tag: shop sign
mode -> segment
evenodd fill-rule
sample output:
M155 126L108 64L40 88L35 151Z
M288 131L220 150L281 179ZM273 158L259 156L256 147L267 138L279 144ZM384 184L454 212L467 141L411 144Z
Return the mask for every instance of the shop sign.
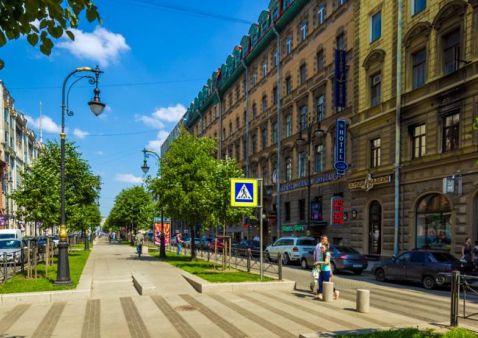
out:
M286 225L282 226L282 232L299 232L304 231L306 227L305 225L298 224L296 225Z
M453 175L455 176L450 176L443 178L443 193L446 194L452 194L461 195L462 193L462 178L461 176L457 176Z
M377 177L375 178L370 174L369 173L364 181L360 181L349 183L348 186L349 190L361 190L370 191L374 186L383 184L387 184L391 182L392 176L390 175Z
M334 173L328 173L311 178L310 183L311 185L324 183L334 181L340 179L338 178L341 178ZM308 185L308 179L304 179L294 182L295 183L290 183L282 184L280 190L281 192L285 192L294 190L309 186Z
M322 201L320 200L318 201L312 201L311 204L311 220L314 221L322 221Z
M344 202L343 197L338 196L334 196L331 200L331 222L329 222L333 225L343 225L344 223Z
M336 124L335 152L335 160L334 167L336 171L336 176L343 176L348 168L348 165L346 159L346 150L347 128L347 122L342 119L337 119Z

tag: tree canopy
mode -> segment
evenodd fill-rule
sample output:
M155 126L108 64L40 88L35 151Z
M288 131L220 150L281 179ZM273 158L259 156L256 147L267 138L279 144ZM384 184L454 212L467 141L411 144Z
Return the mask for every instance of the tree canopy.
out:
M49 56L54 45L52 39L57 39L66 35L69 39L74 40L74 34L70 28L77 28L82 13L86 13L86 19L90 22L96 21L102 22L96 6L92 0L70 0L66 1L56 0L0 0L0 47L4 45L10 40L15 40L24 35L32 46L36 46L40 41L40 52ZM4 62L0 58L0 69L4 67Z
M60 147L58 143L49 141L41 150L38 159L33 162L32 166L21 173L21 184L11 195L18 207L19 216L23 217L26 221L41 222L43 227L49 227L60 224ZM74 144L67 142L65 146L65 207L67 227L75 229L83 229L93 223L99 224L98 218L97 201L101 184L99 177L93 174L89 165L81 156Z

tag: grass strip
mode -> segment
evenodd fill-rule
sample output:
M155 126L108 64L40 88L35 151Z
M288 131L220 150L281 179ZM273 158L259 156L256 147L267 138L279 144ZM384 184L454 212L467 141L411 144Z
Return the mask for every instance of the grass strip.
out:
M4 284L0 284L0 294L15 293L34 292L49 291L68 290L76 288L89 255L91 251L70 251L69 256L70 276L73 284L69 286L63 285L59 286L54 284L57 276L57 259L55 256L53 265L48 267L48 274L45 273L45 264L38 264L37 268L38 274L38 279L27 279L26 272L20 273L8 280Z
M384 331L376 331L368 333L362 334L358 334L340 335L335 337L340 338L354 338L358 337L363 338L430 338L474 338L478 337L477 333L461 328L455 328L445 333L439 333L432 330L421 330L414 328L407 328L403 329L396 329Z

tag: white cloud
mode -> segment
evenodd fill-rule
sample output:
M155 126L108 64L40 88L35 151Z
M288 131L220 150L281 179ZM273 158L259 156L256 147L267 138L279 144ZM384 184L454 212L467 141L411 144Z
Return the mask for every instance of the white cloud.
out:
M71 29L76 38L72 41L66 38L57 44L58 47L66 50L79 59L84 60L91 60L97 62L100 66L105 67L111 62L115 62L118 61L119 55L123 52L130 50L130 48L127 44L124 37L120 34L113 33L101 27L97 27L93 32L86 32L76 29Z
M85 137L89 135L89 132L83 131L77 128L76 127L73 131L73 135L80 139L84 139Z
M104 152L102 151L96 151L96 155L101 156L105 155L104 154Z
M156 139L154 140L149 141L147 147L148 150L152 150L160 154L162 145L167 138L169 134L168 132L164 130L160 130L157 135Z
M40 120L40 118L34 119L36 118L27 115L25 116L30 125L39 130L40 128L40 124L44 132L49 133L60 133L61 129L60 125L56 124L49 116L43 115Z
M128 183L137 184L143 183L143 179L140 177L135 176L131 174L117 174L115 177L116 180L120 182Z
M156 108L154 112L150 116L142 115L136 117L137 121L143 122L145 124L153 128L160 129L164 129L164 123L175 123L179 121L186 112L186 108L181 104L177 104L174 106Z

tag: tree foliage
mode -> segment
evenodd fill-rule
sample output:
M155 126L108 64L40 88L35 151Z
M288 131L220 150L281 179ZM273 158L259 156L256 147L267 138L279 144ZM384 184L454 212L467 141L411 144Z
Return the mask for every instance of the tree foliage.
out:
M26 221L41 222L43 227L49 227L60 224L61 217L60 210L60 145L55 142L47 142L41 150L38 158L31 166L21 174L21 184L11 195L18 207L19 216ZM67 142L65 146L65 201L66 223L69 229L83 229L93 222L98 224L98 215L96 214L90 218L86 217L86 210L98 209L96 204L101 184L99 177L93 174L89 165L81 156L74 144Z
M114 205L107 219L106 224L107 228L120 227L125 227L135 229L150 229L152 224L154 215L154 207L151 195L145 190L143 186L136 186L134 187L122 190L116 197Z
M57 39L66 35L69 39L74 40L74 35L71 28L77 28L81 14L85 12L87 21L91 22L95 21L102 22L95 5L92 0L70 0L66 1L58 0L0 0L0 47L4 45L10 40L18 39L24 35L32 46L36 46L40 41L40 51L46 55L50 55L52 49L54 44L52 39ZM0 59L0 70L4 64Z

